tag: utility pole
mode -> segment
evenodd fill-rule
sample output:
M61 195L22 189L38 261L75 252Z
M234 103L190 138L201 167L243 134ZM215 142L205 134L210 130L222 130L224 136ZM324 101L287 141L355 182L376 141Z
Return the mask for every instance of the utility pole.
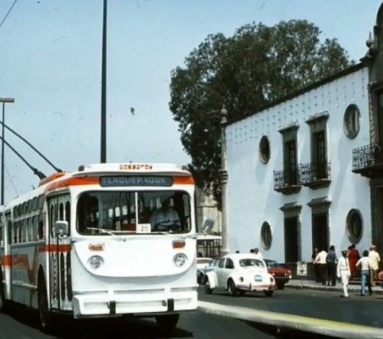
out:
M228 235L227 212L227 184L228 180L227 163L227 150L226 143L225 126L227 122L227 117L228 113L224 105L221 111L221 168L220 172L221 190L221 199L222 204L221 208L222 218L222 240L221 257L231 252L228 245Z
M2 148L1 155L1 202L1 206L4 206L5 200L5 190L4 186L5 176L5 141L4 143L5 137L5 104L8 103L14 103L16 99L12 98L0 98L0 103L2 103L2 123L3 121L2 128L2 139L1 150Z
M102 58L101 81L101 130L100 141L101 145L100 150L100 163L106 163L107 161L107 107L107 0L103 0L103 15L102 48Z

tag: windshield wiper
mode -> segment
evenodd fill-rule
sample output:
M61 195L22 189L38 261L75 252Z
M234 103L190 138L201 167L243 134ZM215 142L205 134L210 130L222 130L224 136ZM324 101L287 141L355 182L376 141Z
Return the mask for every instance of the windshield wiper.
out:
M88 230L92 230L97 231L103 234L108 234L114 236L116 236L116 234L111 231L106 230L101 228L92 227L88 227L86 229Z

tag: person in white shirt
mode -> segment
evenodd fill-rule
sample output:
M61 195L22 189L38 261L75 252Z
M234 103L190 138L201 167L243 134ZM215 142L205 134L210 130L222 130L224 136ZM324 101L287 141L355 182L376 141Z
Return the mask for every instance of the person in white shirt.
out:
M161 232L162 231L168 232L173 230L174 226L181 227L180 219L178 213L172 208L170 208L170 200L168 199L164 201L163 200L161 209L158 209L153 212L150 217L150 222L152 230L153 231Z
M348 250L344 250L341 252L342 256L339 260L337 266L337 275L341 280L342 285L343 289L343 295L340 296L343 297L347 298L348 296L348 289L349 279L351 275L351 272L348 257L347 259Z
M320 279L323 285L326 285L326 281L327 263L327 253L325 249L322 249L322 251L318 253L314 261L314 264L318 264L319 268L318 270L320 273Z
M371 273L371 280L370 278L371 284L371 286L376 286L376 282L378 273L380 260L380 256L378 252L376 251L376 247L375 245L371 245L369 255L369 257L371 261L371 270L370 275Z
M258 248L255 248L254 251L254 253L258 258L263 259L263 255L260 253Z
M368 287L369 295L373 294L372 293L371 283L370 280L371 260L369 257L369 253L366 249L363 253L363 257L356 263L356 267L361 267L361 295L364 296L365 294L366 282Z

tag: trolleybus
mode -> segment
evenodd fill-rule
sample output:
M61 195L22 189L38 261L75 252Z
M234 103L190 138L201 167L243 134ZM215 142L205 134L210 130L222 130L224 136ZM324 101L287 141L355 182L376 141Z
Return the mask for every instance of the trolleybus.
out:
M155 317L159 329L171 333L176 326L181 312L197 310L196 255L196 234L194 200L194 182L190 172L173 164L128 164L97 164L79 167L75 173L56 173L40 181L39 187L13 200L1 208L0 239L0 309L5 312L10 302L19 303L38 310L41 328L48 333L52 330L56 313L70 313L75 319L95 317L115 317L126 315L141 317Z

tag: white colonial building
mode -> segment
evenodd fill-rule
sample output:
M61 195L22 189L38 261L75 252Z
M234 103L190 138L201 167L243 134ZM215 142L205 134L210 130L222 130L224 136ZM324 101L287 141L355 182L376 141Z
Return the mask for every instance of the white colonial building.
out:
M314 247L325 248L334 245L338 252L354 242L359 250L367 249L371 242L370 188L368 179L352 172L352 150L370 143L368 77L368 67L358 64L334 76L312 85L258 112L229 123L226 127L228 178L228 204L229 246L231 251L246 252L255 247L259 247L265 257L282 262L310 261Z

